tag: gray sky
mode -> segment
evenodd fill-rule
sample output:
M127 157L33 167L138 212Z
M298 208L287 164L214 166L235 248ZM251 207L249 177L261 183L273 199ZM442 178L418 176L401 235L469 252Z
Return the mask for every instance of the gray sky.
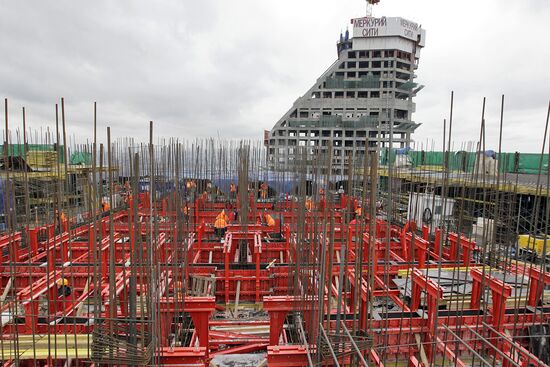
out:
M365 2L361 0L293 0L263 1L254 0L78 1L0 1L0 44L2 48L0 63L0 96L9 98L11 124L21 124L20 108L26 106L28 124L34 128L54 123L54 105L62 95L66 99L69 133L83 139L92 135L92 101L98 101L100 129L104 136L105 126L110 125L115 136L131 136L145 140L148 135L148 120L155 121L156 136L199 137L262 138L263 129L270 129L292 104L336 58L335 42L352 18L365 15ZM420 144L441 144L442 122L448 115L450 91L455 90L454 140L458 149L461 142L478 138L482 97L487 96L488 148L497 148L500 94L506 94L504 150L540 151L550 87L548 28L550 1L546 0L445 0L383 0L374 10L374 16L401 16L420 23L427 31L427 43L422 52L417 82L427 85L416 99L417 109L414 120L423 124L413 137Z

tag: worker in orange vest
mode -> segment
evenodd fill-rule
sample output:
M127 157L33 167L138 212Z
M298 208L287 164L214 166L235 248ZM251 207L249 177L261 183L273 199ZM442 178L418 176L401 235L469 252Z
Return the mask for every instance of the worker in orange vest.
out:
M221 214L217 216L214 224L215 234L218 237L223 237L225 234L228 224L227 222L228 218L226 218L225 213L219 213Z
M266 182L263 182L260 186L260 195L261 199L266 199L268 194L268 186Z
M110 206L107 200L103 200L102 203L102 211L105 212L106 212L110 210Z
M217 216L216 219L221 218L222 218L227 221L229 220L229 216L226 213L224 208Z
M275 221L271 215L267 213L264 216L266 223L268 227L274 227L275 225Z
M308 211L312 211L313 207L313 202L311 198L307 198L305 202L305 206Z
M55 226L59 234L60 233L66 231L68 228L68 221L66 216L64 212L60 212L62 213L60 215L59 212L56 208L54 216L55 214L54 220Z

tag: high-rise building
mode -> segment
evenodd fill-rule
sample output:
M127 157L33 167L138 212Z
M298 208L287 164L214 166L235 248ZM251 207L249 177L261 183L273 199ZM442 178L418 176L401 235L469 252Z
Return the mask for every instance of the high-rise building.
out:
M294 104L264 137L268 153L268 161L271 168L290 170L297 161L303 163L303 158L317 162L332 149L332 173L344 174L348 162L361 162L367 148L384 147L404 148L411 144L411 135L419 125L412 120L412 114L415 110L413 98L422 87L414 82L421 49L425 43L425 32L419 24L399 17L385 17L377 18L368 16L351 20L352 38L347 30L340 37L337 43L338 59L322 74L305 94L296 100Z

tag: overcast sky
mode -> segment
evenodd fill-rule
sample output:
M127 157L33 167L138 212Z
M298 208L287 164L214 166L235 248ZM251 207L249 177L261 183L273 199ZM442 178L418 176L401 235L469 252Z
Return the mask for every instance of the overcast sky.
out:
M54 123L54 105L62 95L66 99L68 130L82 140L92 135L92 101L97 101L102 135L109 124L115 136L133 136L144 141L148 135L148 120L154 120L156 136L187 138L209 136L236 138L262 138L263 129L270 129L292 104L336 58L335 42L352 18L365 15L365 2L361 0L259 0L73 1L16 1L0 0L0 95L9 99L11 125L21 124L21 107L26 106L28 124L34 128ZM504 150L530 152L540 150L548 100L550 96L549 0L464 0L460 1L422 0L383 0L374 10L374 16L401 16L420 23L427 31L426 47L422 51L417 81L426 86L416 99L417 111L412 118L422 124L413 137L420 144L441 144L442 120L448 116L450 91L455 90L453 140L457 143L478 138L482 98L487 97L488 147L497 149L500 94L506 94L504 140Z

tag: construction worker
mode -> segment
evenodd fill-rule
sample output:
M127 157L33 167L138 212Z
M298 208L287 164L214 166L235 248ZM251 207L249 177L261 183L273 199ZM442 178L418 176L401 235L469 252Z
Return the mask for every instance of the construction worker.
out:
M236 187L235 183L231 182L230 187L230 198L231 200L235 200L236 199L237 191L237 185Z
M229 216L226 213L224 208L217 216L216 219L220 218L224 218L227 222L229 220Z
M196 182L193 180L187 180L186 183L186 188L190 191L194 190L195 188L196 190Z
M186 192L188 200L193 200L196 187L196 184L194 180L187 180L186 183Z
M232 208L230 210L229 218L231 222L236 222L238 219L238 212L237 207Z
M69 281L65 278L59 278L56 283L58 287L58 293L59 297L66 297L70 296L72 291L70 286L69 285Z
M224 237L228 224L228 222L227 224L228 219L226 216L224 211L221 212L223 213L221 213L217 216L214 224L215 234L218 237Z
M61 212L60 218L62 225L63 223L64 225L67 220L67 218L64 212Z
M275 221L271 215L267 213L266 213L264 217L265 217L265 220L268 227L274 227L275 225Z
M190 211L188 202L185 202L183 209L184 221L188 221L189 219L189 215Z
M58 233L62 233L68 229L68 223L66 215L62 211L60 215L59 212L56 208L55 212L55 216L54 221L55 222Z
M313 207L313 200L311 198L307 198L305 202L305 206L308 211L312 211Z
M124 191L122 194L123 199L125 203L126 204L128 205L130 201L132 193L132 192L129 180L124 183Z
M266 182L263 182L260 186L260 195L261 199L266 199L268 194L268 186Z
M110 206L107 200L103 200L101 206L102 204L102 211L105 212L106 212L110 210Z

